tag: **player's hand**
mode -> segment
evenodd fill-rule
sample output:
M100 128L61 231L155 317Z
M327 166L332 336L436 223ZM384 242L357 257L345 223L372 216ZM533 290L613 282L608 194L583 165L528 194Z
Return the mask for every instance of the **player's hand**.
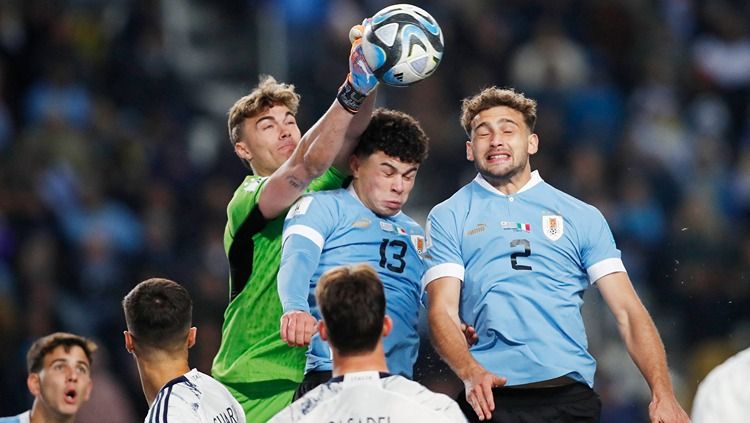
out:
M280 332L281 339L291 346L296 347L309 345L312 337L317 332L317 321L310 313L298 310L294 310L286 313L281 317Z
M492 388L504 386L506 382L506 378L498 376L480 367L467 379L463 380L465 388L467 402L470 404L480 420L490 420L495 407Z
M371 18L367 18L360 25L356 25L351 28L349 34L350 41L352 45L349 58L349 72L347 79L354 89L361 95L367 95L377 87L378 81L367 62L361 47L361 40L364 35L366 26L371 25Z
M474 327L463 323L461 323L461 329L464 335L468 345L469 346L476 344L478 340L478 336Z
M657 396L653 396L649 406L649 415L651 423L690 423L690 419L673 395L668 395L661 398Z

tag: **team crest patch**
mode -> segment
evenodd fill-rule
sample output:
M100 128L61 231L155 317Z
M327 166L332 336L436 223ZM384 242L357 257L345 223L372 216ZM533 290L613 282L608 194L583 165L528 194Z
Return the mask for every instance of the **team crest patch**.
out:
M411 239L413 246L414 244L415 249L420 256L424 253L425 245L425 239L423 236L419 235L411 235Z
M303 196L291 207L286 217L287 219L291 218L295 216L307 214L306 213L309 207L313 200L313 196Z
M543 233L549 240L556 241L561 238L564 232L564 221L562 216L558 215L543 215L542 218Z

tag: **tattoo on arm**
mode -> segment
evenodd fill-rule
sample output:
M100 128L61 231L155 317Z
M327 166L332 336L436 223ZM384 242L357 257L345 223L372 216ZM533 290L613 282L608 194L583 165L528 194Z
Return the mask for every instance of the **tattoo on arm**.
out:
M290 175L286 179L290 186L291 186L298 190L303 190L304 186L303 182L295 177Z

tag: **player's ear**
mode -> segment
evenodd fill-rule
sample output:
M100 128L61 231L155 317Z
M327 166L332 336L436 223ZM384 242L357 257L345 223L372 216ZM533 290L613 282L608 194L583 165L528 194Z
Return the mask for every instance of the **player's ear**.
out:
M27 378L27 386L30 393L35 397L41 395L41 388L40 375L37 373L30 373Z
M473 162L474 161L474 157L472 148L472 144L471 140L467 140L466 143L466 159Z
M328 334L323 320L318 321L318 330L320 337L323 341L328 341Z
M234 148L236 155L240 158L249 162L252 161L252 153L248 147L243 143L239 141L234 144Z
M353 177L358 177L358 171L361 163L359 159L355 154L351 155L349 159L349 163L350 171Z
M187 340L187 344L188 348L190 348L194 346L196 342L197 332L197 328L192 326L189 330Z
M389 335L391 331L393 326L393 322L391 318L387 315L384 316L383 324L382 337L385 337Z
M528 154L531 155L535 154L538 150L538 135L534 133L533 133L529 135L528 140Z
M126 331L123 331L125 347L127 352L132 354L134 351L133 339L132 335L129 331L125 330Z
M88 401L93 388L93 382L90 377L89 380L88 384L83 393L83 401Z

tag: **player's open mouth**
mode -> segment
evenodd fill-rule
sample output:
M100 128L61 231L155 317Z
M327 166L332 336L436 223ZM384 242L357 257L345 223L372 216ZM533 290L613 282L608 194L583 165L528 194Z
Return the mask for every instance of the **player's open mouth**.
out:
M75 403L76 397L77 397L77 393L75 389L69 389L65 391L65 396L64 398L67 403L71 403L71 404Z
M499 153L495 154L492 154L487 156L488 160L492 161L497 160L506 160L510 158L510 154L506 153Z

